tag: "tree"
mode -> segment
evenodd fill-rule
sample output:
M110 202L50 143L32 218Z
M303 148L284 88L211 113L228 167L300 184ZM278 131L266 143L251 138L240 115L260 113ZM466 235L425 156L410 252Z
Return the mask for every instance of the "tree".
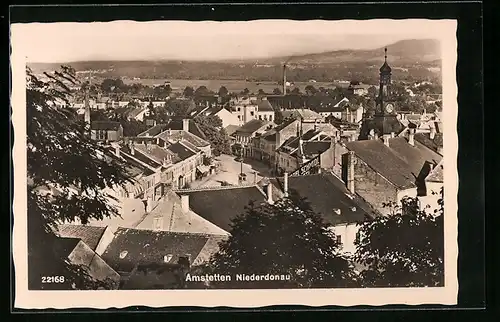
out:
M377 88L374 86L370 86L367 91L368 91L368 96L372 98L376 98L377 96Z
M213 155L218 156L222 154L231 154L230 142L229 138L225 130L222 126L222 121L217 115L213 115L205 116L201 115L194 118L194 120L209 142L210 142Z
M238 274L254 274L259 276L267 274L290 275L289 280L242 282L233 279L229 282L224 282L214 287L245 288L263 288L346 287L355 285L356 279L349 261L338 252L338 245L333 234L321 217L313 212L307 202L296 195L292 192L291 198L283 198L273 204L252 204L247 207L246 213L239 215L231 223L231 236L225 241L221 243L219 252L213 255L206 268L207 272L223 272L234 276Z
M258 95L261 96L262 96L266 95L265 91L263 89L259 89L258 91Z
M229 93L226 87L225 86L221 86L218 92L218 95L222 98L223 98L227 97Z
M183 95L188 98L192 98L194 95L194 89L192 87L188 86L187 85L183 92Z
M130 119L132 120L121 120L120 122L123 128L123 135L127 137L133 137L145 131L149 128L146 124L135 119Z
M311 85L307 85L305 88L305 91L308 96L311 96L317 93L317 91L315 87Z
M282 93L282 92L280 88L276 88L273 90L273 94L276 95L281 95Z
M401 207L395 207L395 214L387 216L382 216L362 224L359 230L359 238L356 243L357 249L354 259L366 267L361 273L363 285L367 287L431 287L444 285L444 238L443 215L444 211L443 198L443 190L439 202L440 208L436 214L429 214L419 209L417 198L404 198Z
M194 96L198 97L202 96L206 96L211 94L211 92L206 86L202 85L198 87L194 93Z
M99 220L118 214L118 209L108 202L114 198L105 192L104 188L113 188L129 181L128 175L123 163L103 157L101 146L90 138L90 128L72 111L65 108L55 108L52 102L59 100L68 102L71 94L69 85L77 84L73 68L63 66L53 74L45 74L50 77L48 82L39 80L28 68L26 89L27 111L27 171L28 181L27 193L28 231L28 268L29 272L28 282L30 289L38 289L47 287L68 288L95 288L103 285L89 276L85 267L72 265L68 262L67 258L55 252L53 248L56 238L57 225L62 222L78 221L85 225L91 219ZM41 284L41 276L65 275L65 282L61 284ZM50 189L55 189L57 193L50 193Z
M283 123L283 122L285 118L283 117L283 113L279 110L274 112L274 123L279 124Z
M245 95L249 95L250 93L249 89L248 88L244 88L246 89L242 90L241 94Z

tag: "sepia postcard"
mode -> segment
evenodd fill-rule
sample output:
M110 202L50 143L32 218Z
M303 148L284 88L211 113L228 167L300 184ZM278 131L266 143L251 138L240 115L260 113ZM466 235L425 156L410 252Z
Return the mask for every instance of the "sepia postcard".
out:
M458 116L456 70L457 57L456 20L399 19L355 20L152 21L148 22L121 21L78 23L18 23L11 25L12 104L14 189L12 246L14 267L15 308L38 309L153 307L215 307L254 308L274 305L341 306L400 304L457 304L458 287L457 268Z

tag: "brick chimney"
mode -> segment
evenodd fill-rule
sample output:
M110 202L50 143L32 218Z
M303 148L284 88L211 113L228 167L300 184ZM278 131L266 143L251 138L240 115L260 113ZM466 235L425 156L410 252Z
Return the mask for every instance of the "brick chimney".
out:
M146 202L147 202L146 205L146 211L147 213L151 212L153 208L153 204L152 197L148 196Z
M134 143L135 142L131 141L129 142L130 154L133 155L135 154Z
M356 158L355 155L354 151L349 151L347 157L347 180L346 184L349 191L354 194L355 192L355 166L354 168Z
M272 196L272 185L270 182L267 186L267 201L269 204L273 204L274 202Z
M187 132L189 131L189 119L183 119L182 122L183 122L183 126L182 129Z
M414 138L415 130L416 129L410 128L409 131L408 139L408 143L412 146L415 146Z
M255 185L257 182L257 173L255 170L253 173L253 181Z
M432 123L430 127L430 138L432 141L435 137L436 133L436 129L434 124Z
M286 171L284 174L284 183L283 181L284 189L284 196L287 197L288 197L288 174Z
M189 196L188 194L184 194L182 195L181 196L181 210L185 213L189 211Z
M385 144L388 148L389 146L389 141L390 135L386 134L384 134L383 136L383 140L384 146Z

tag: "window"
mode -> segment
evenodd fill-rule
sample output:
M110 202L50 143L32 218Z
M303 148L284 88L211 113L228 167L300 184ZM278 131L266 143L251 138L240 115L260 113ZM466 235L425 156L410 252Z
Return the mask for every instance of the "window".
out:
M237 110L238 112L242 109L238 107ZM238 117L239 117L239 116L238 115Z
M167 263L171 260L173 256L172 254L167 254L169 255L165 255L164 258L164 262Z
M340 235L336 235L336 242L338 245L342 245L342 239Z
M254 116L254 111L251 111L250 114L252 116Z
M163 225L163 217L155 217L157 218L153 218L153 230L161 230Z
M273 121L273 118L271 114L269 117L269 121Z
M128 253L128 251L122 251L119 256L121 258L119 259L124 259Z
M241 116L239 115L237 116L239 121L241 120Z
M359 243L361 239L361 233L358 231L356 234L356 235L355 239L357 243Z
M259 120L262 120L262 116L260 114L259 116Z

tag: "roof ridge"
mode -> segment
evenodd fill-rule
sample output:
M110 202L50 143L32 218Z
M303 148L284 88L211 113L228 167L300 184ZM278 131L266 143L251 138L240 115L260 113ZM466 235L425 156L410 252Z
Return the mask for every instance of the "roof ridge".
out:
M159 233L169 235L167 234L174 235L191 235L209 237L224 237L227 235L221 234L208 233L198 232L185 232L169 231L163 230L143 229L134 228L122 227L118 227L117 230L132 230L137 231Z
M188 192L204 191L219 190L226 190L242 188L257 187L257 184L244 184L246 185L241 185L221 186L210 186L194 188L178 189L174 189L173 191L177 193Z

